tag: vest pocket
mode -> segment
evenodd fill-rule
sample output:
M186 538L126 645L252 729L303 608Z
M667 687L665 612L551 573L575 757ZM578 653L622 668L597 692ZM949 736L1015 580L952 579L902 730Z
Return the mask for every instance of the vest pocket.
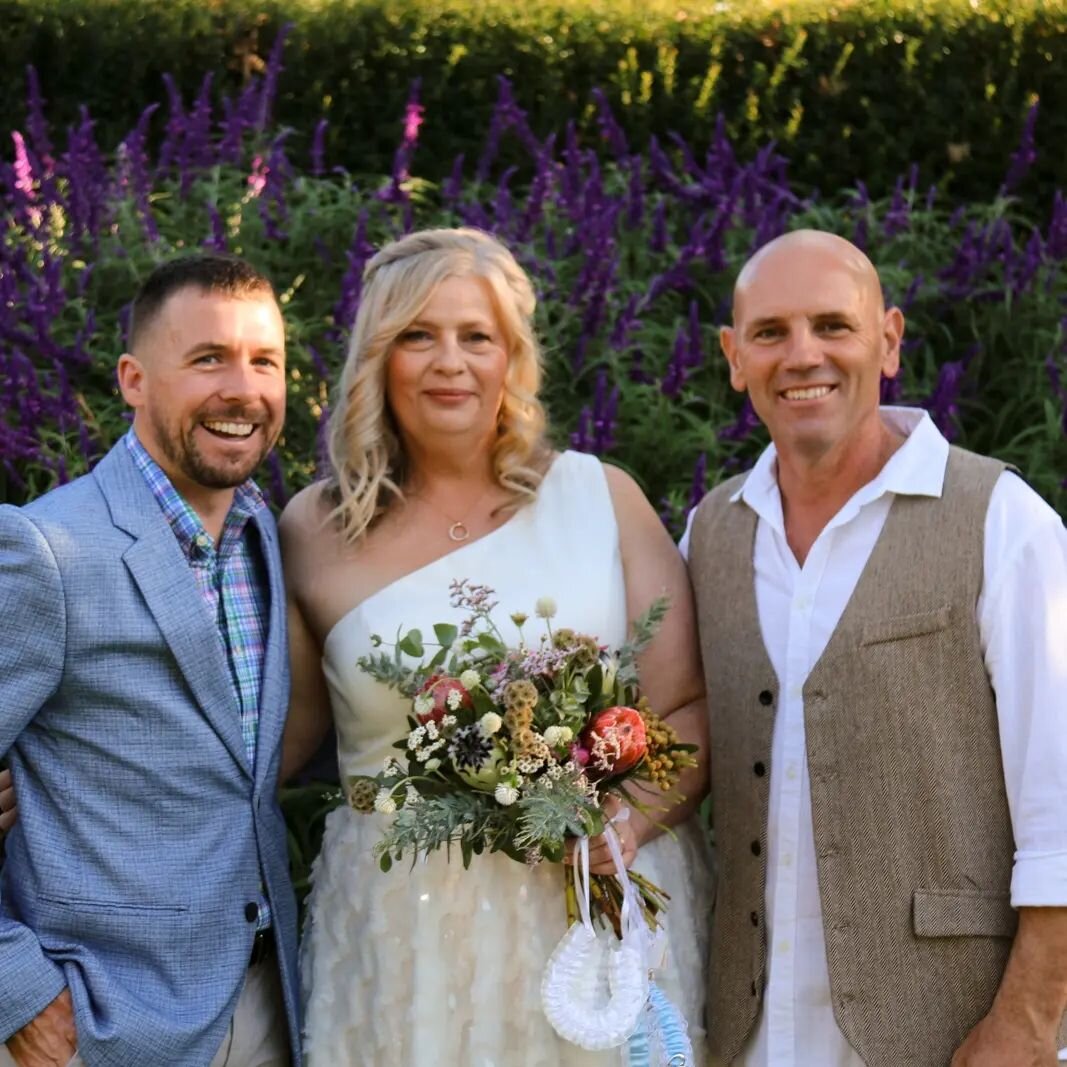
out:
M1010 904L1010 895L1005 892L978 890L922 888L915 890L913 896L913 929L917 937L1014 937L1018 917Z
M863 627L861 645L866 646L927 635L946 629L951 624L953 611L951 604L932 611L888 618L865 623Z

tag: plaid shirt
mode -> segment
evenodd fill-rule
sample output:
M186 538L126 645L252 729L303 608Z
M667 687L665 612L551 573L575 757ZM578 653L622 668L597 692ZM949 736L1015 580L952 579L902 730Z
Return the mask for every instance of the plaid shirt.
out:
M125 439L135 464L140 470L171 527L193 573L199 593L217 627L218 636L230 668L231 682L240 714L242 735L250 768L255 767L259 717L259 704L269 618L268 582L262 557L248 531L249 519L267 503L251 479L237 488L216 547L201 521L146 450L131 427ZM258 929L270 926L269 905L261 893Z

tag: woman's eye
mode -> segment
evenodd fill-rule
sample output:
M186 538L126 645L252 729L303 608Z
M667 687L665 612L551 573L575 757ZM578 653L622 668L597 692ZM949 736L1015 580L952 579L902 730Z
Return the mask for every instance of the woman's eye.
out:
M398 340L401 344L413 344L424 343L430 339L430 335L427 330L417 329L409 329L400 334Z

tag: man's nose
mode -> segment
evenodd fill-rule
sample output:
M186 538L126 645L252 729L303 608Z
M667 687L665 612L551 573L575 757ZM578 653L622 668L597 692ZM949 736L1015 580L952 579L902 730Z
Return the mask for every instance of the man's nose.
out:
M822 362L823 356L818 337L810 327L802 326L791 331L786 352L786 362L789 367L796 369L802 369L816 366Z
M258 393L256 377L256 368L250 359L241 358L232 360L228 365L219 390L220 395L225 399L231 401L246 401L255 397Z

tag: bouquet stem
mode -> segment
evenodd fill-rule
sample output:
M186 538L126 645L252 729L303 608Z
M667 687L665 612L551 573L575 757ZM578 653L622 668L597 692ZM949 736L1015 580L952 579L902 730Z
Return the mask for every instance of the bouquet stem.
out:
M604 921L621 937L621 910L623 898L623 887L615 874L593 874L590 878L590 911L593 922ZM627 875L637 890L643 917L652 930L659 926L659 914L665 909L670 897L664 891L638 872L630 871ZM567 927L580 920L574 866L567 864L565 868L565 892Z

